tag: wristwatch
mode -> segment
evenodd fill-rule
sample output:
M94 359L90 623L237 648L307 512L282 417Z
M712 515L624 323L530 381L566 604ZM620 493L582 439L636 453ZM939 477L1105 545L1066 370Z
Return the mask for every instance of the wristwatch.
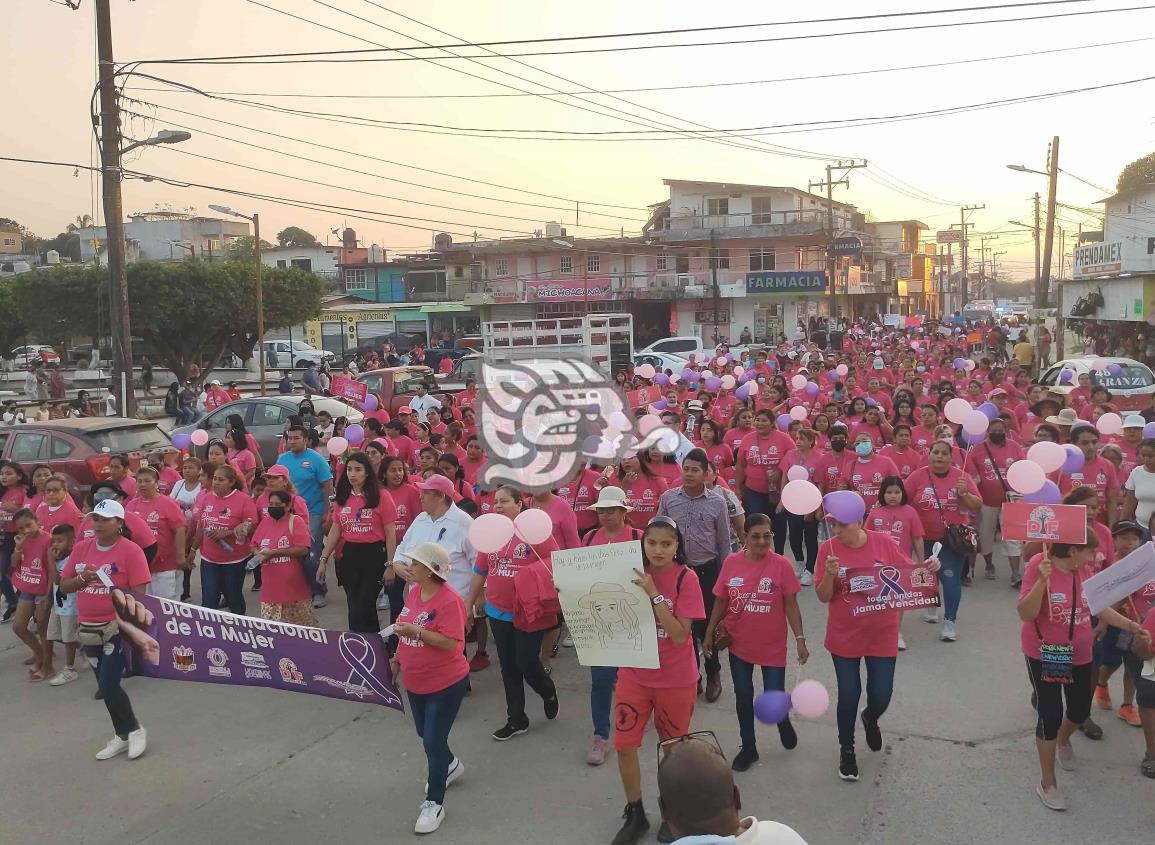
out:
M651 599L652 604L655 606L665 603L665 598L662 594L658 594Z

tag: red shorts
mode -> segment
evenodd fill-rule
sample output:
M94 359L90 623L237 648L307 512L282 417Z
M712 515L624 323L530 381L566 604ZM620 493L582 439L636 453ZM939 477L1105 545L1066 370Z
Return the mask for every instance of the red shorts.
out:
M619 751L636 749L641 746L646 727L652 714L658 735L663 740L679 737L688 734L697 698L697 683L684 687L664 688L644 686L624 677L619 677L616 684L614 711L614 748Z

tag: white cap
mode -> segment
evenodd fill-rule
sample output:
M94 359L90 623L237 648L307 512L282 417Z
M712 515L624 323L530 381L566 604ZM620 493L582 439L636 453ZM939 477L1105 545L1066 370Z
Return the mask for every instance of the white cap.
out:
M1145 418L1137 414L1133 414L1125 417L1123 421L1123 428L1143 428L1147 424Z
M423 565L436 575L445 580L448 576L450 568L450 561L447 551L441 546L435 543L429 542L422 544L412 551L407 553L400 553L401 557L406 557L415 562Z
M626 495L622 488L615 486L608 486L603 488L600 492L598 500L587 508L591 510L615 508L621 508L627 511L631 511L634 509L627 505Z
M122 505L114 499L105 499L97 504L92 511L93 515L105 518L115 518L124 519L125 515L125 511Z

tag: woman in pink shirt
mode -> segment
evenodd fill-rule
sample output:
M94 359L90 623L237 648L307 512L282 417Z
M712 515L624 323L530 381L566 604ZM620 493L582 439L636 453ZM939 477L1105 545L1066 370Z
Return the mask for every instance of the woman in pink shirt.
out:
M180 507L172 498L159 494L159 473L150 466L140 467L137 474L138 494L125 505L126 514L134 514L145 522L157 539L157 550L150 563L151 580L149 594L173 601L179 600L183 578L183 569L186 564L186 520Z
M745 436L753 432L753 426L754 412L747 408L739 408L733 418L729 427L723 436L723 443L736 451L738 445Z
M734 449L724 443L724 436L720 425L712 420L704 420L698 430L700 446L706 451L707 456L716 469L720 471L733 465L734 461Z
M345 471L337 485L333 509L333 523L328 533L319 562L317 581L324 582L327 564L340 540L342 547L336 565L337 581L345 590L348 601L348 622L350 631L372 633L380 630L376 601L386 574L386 564L393 561L397 543L396 531L397 513L395 504L389 492L381 488L367 456L362 452L355 452L347 457Z
M486 455L476 434L472 434L467 437L465 448L465 455L461 462L466 481L473 486L477 484L477 476L488 460L488 456Z
M14 514L24 508L27 496L28 478L20 465L12 461L0 460L0 587L7 602L3 617L4 621L10 620L16 611L17 597L9 576L12 555L15 545L16 528L13 522Z
M652 471L645 453L627 453L612 476L612 480L603 474L596 483L599 490L613 483L625 490L628 505L631 509L627 519L633 527L644 528L656 513L659 499L668 488L667 483Z
M703 649L709 654L717 648L716 637L722 632L729 637L729 660L742 746L732 763L734 771L746 771L759 757L756 746L754 718L754 668L760 666L764 691L785 690L787 654L787 621L794 636L799 665L805 665L809 656L797 596L801 589L791 562L772 551L772 526L769 516L754 513L745 520L746 546L744 550L730 555L724 561L713 591L716 598L703 642ZM797 744L796 733L788 718L778 723L778 733L785 749L793 749Z
M42 528L50 534L57 525L66 524L72 526L74 532L78 530L82 519L81 512L68 492L66 480L61 476L53 476L46 484L44 490L44 499L36 509L36 517Z
M53 474L52 470L46 465L41 464L34 467L31 474L31 482L26 500L25 507L35 512L44 499L43 495L46 484Z
M242 490L248 490L248 479L243 468L229 459L227 446L223 441L213 440L207 445L206 454L205 468L210 477L210 481L215 468L226 466L231 467L237 476Z
M849 489L859 494L863 499L868 510L878 501L882 479L898 474L898 469L890 459L879 455L869 433L861 431L855 436L854 449L855 457L844 465L843 473Z
M262 574L260 588L261 618L270 620L314 627L318 624L312 606L312 589L306 580L304 562L310 551L311 544L307 511L303 517L293 512L292 505L295 495L286 490L274 490L265 494L265 515L260 521L252 537L251 546Z
M230 612L244 616L246 610L243 587L249 554L248 539L258 520L255 504L242 490L240 478L233 467L226 465L213 468L211 489L203 493L199 503L196 527L193 532L192 553L199 550L202 558L201 574L202 606L215 610L219 607L222 595L227 602Z
M257 456L249 447L245 433L233 430L227 433L225 442L228 447L227 455L229 463L239 470L244 479L246 487L252 484L253 480L257 473L259 462Z
M123 537L124 509L117 501L109 499L99 503L92 512L95 537L77 542L60 576L60 589L63 594L78 593L76 605L80 642L96 676L99 692L113 723L115 735L95 757L104 761L127 751L129 759L136 759L146 751L147 735L135 716L131 702L121 686L125 665L123 638L127 636L139 645L153 646L144 650L145 659L158 664L160 657L156 642L144 631L153 621L152 614L122 592L129 589L144 593L151 578L144 554L138 545ZM119 603L128 618L139 624L118 626L115 602Z
M136 495L136 483L130 473L131 467L128 457L123 455L114 455L109 458L107 469L108 480L120 486L124 491L129 500Z

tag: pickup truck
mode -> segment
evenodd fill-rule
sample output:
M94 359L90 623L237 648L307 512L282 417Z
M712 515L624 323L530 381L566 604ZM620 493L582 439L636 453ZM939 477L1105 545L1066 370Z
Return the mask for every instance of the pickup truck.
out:
M395 418L398 409L407 404L416 394L415 387L421 383L425 383L430 393L440 399L446 394L457 392L465 386L462 382L461 388L447 386L437 381L432 370L423 366L405 366L372 370L358 375L357 381L366 384L370 393L376 395L380 407L388 412L391 418Z

